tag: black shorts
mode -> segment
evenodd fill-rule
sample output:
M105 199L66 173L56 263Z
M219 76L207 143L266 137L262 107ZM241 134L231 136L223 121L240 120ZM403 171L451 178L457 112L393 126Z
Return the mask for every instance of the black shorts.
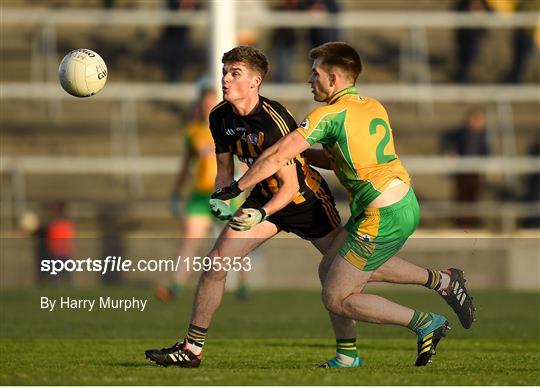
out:
M266 219L284 231L293 233L304 239L313 239L322 238L339 226L341 222L340 216L336 208L334 199L325 181L323 180L317 192L311 192L305 194L306 200L298 205L293 202L289 203L286 207ZM254 189L240 208L254 208L261 207L270 200L255 189Z

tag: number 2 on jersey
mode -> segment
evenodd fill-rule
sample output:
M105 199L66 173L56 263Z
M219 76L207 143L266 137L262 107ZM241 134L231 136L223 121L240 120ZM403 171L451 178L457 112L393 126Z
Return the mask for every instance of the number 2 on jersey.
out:
M377 146L376 151L377 164L383 164L391 161L396 158L395 154L384 154L384 149L385 151L386 146L390 140L390 130L388 125L382 118L376 118L371 121L369 128L370 135L376 134L377 129L380 125L385 129L385 134Z

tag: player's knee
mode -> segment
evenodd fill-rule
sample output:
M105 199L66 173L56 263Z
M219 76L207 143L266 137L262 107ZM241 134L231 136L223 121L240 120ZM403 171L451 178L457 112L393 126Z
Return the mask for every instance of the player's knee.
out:
M342 302L341 304L342 308L342 312L348 315L350 315L354 310L354 304L351 298L345 298Z
M343 308L342 303L343 301L339 294L332 292L333 291L323 289L322 295L322 299L325 307L328 311L338 314L340 314L341 313Z
M221 281L225 280L227 276L227 272L222 260L220 253L218 249L214 249L209 252L205 265L203 267L203 273L202 275L205 279L213 281Z
M202 277L209 281L216 282L220 282L225 280L227 276L227 272L223 270L218 270L215 268L210 268L209 270L205 270L202 274Z

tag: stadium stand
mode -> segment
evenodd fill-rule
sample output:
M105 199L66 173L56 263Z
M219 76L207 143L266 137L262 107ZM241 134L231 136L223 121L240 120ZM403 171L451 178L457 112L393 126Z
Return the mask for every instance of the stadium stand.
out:
M31 22L32 18L60 17L63 12L103 12L103 1L53 0L39 3L29 0L2 2L1 93L0 116L1 136L2 232L16 235L17 218L26 208L35 209L50 201L66 200L79 232L97 234L97 212L102 203L128 203L126 217L137 221L136 233L175 233L179 221L168 218L166 200L182 144L182 128L194 97L193 82L205 72L198 63L190 63L181 82L167 85L156 51L162 26L159 17L148 23L150 13L163 16L160 3L131 0L115 1L110 20L102 17L100 25ZM510 64L512 28L492 26L484 40L479 57L472 69L474 84L461 87L452 84L455 53L452 26L443 23L437 28L411 28L380 26L341 29L341 38L353 43L364 57L364 72L358 84L386 103L395 133L398 151L405 161L411 160L416 189L423 204L423 226L446 231L456 213L474 211L486 218L488 231L510 231L518 229L521 215L539 211L537 204L523 205L518 201L524 190L523 177L537 170L537 160L515 160L517 174L499 171L496 167L486 174L490 188L479 205L472 209L451 202L451 169L438 156L440 135L444 130L458 125L465 111L474 106L486 107L493 154L498 157L524 158L540 132L538 113L538 54L530 60L523 87L500 85L500 77ZM79 47L89 47L101 52L109 67L109 82L102 94L82 101L62 95L56 80L57 63L66 51ZM301 39L293 69L293 85L274 86L270 83L266 94L283 102L298 120L313 107L304 80L309 68L306 39ZM352 12L396 12L395 24L400 25L399 12L409 12L423 21L422 13L452 10L452 0L403 2L397 0L380 2L347 0L341 2L345 17ZM207 30L203 9L191 17L193 43L205 48ZM257 45L269 53L269 30L269 26L259 31ZM131 158L139 159L148 170L144 175L129 169ZM418 157L434 157L432 166L441 165L439 170L426 171L426 161ZM345 209L344 195L337 193L341 208ZM71 166L81 166L79 171L64 171ZM25 15L25 22L9 22ZM126 98L106 97L115 93ZM132 98L141 90L141 98ZM483 164L472 161L474 167ZM155 97L147 98L155 90Z

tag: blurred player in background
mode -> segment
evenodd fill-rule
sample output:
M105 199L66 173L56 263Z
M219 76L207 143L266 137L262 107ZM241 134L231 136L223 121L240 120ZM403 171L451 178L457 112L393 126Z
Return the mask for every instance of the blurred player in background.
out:
M439 271L424 269L395 256L416 228L419 221L419 207L407 173L395 152L388 116L383 106L376 100L361 96L354 85L362 67L360 57L354 48L342 42L331 42L312 49L309 54L313 62L310 82L315 101L327 103L309 114L298 129L285 136L264 152L239 181L214 193L213 197L225 200L236 197L244 190L274 174L294 156L306 151L315 143L322 143L325 150L309 150L313 156L308 158L309 162L322 167L331 167L350 194L351 217L345 227L347 234L345 240L337 239L335 245L339 245L339 254L322 260L328 266L323 282L323 302L330 312L344 318L374 323L399 325L411 329L418 337L418 350L415 366L422 366L430 362L438 343L449 327L447 319L439 314L411 309L375 295L364 294L363 289L368 281L385 281L397 283L416 283L420 280L425 286L439 292L455 311L464 327L470 327L474 318L472 299L465 288L462 270L455 269ZM348 355L338 355L323 365L327 367L351 367L360 365L355 346L351 341ZM246 210L243 214L235 216L231 222L246 229L258 226L259 219Z
M486 126L486 116L483 109L476 107L467 112L464 123L458 127L444 133L441 140L441 147L444 154L453 157L468 157L473 156L480 157L486 157L490 155L490 151L488 133ZM454 187L453 200L459 203L473 204L479 201L484 193L484 179L483 175L476 172L468 172L464 173L458 173L453 175ZM467 228L481 226L481 219L471 215L458 215L454 219L458 227Z
M208 203L211 194L214 190L214 183L217 172L214 144L210 131L208 118L211 110L218 102L217 96L209 81L203 80L200 85L199 96L193 112L192 120L186 125L185 134L185 150L178 175L174 184L170 200L171 211L175 217L179 217L182 209L180 199L182 191L189 190L188 198L183 211L183 230L181 238L182 245L179 254L183 258L192 258L198 255L201 244L205 239L210 237L214 224L214 220L209 208ZM156 291L157 297L163 301L169 301L177 297L189 279L191 274L188 270L187 265L182 259L182 265L174 275L172 283L167 287L159 286ZM237 297L242 298L247 297L246 273L240 270Z
M66 209L66 202L59 201L52 204L51 208L52 218L47 222L45 231L46 249L46 256L65 261L72 259L75 251L76 233L76 227L74 222L68 215ZM73 280L72 272L66 271L62 272L52 277L53 282L61 282L71 284Z

